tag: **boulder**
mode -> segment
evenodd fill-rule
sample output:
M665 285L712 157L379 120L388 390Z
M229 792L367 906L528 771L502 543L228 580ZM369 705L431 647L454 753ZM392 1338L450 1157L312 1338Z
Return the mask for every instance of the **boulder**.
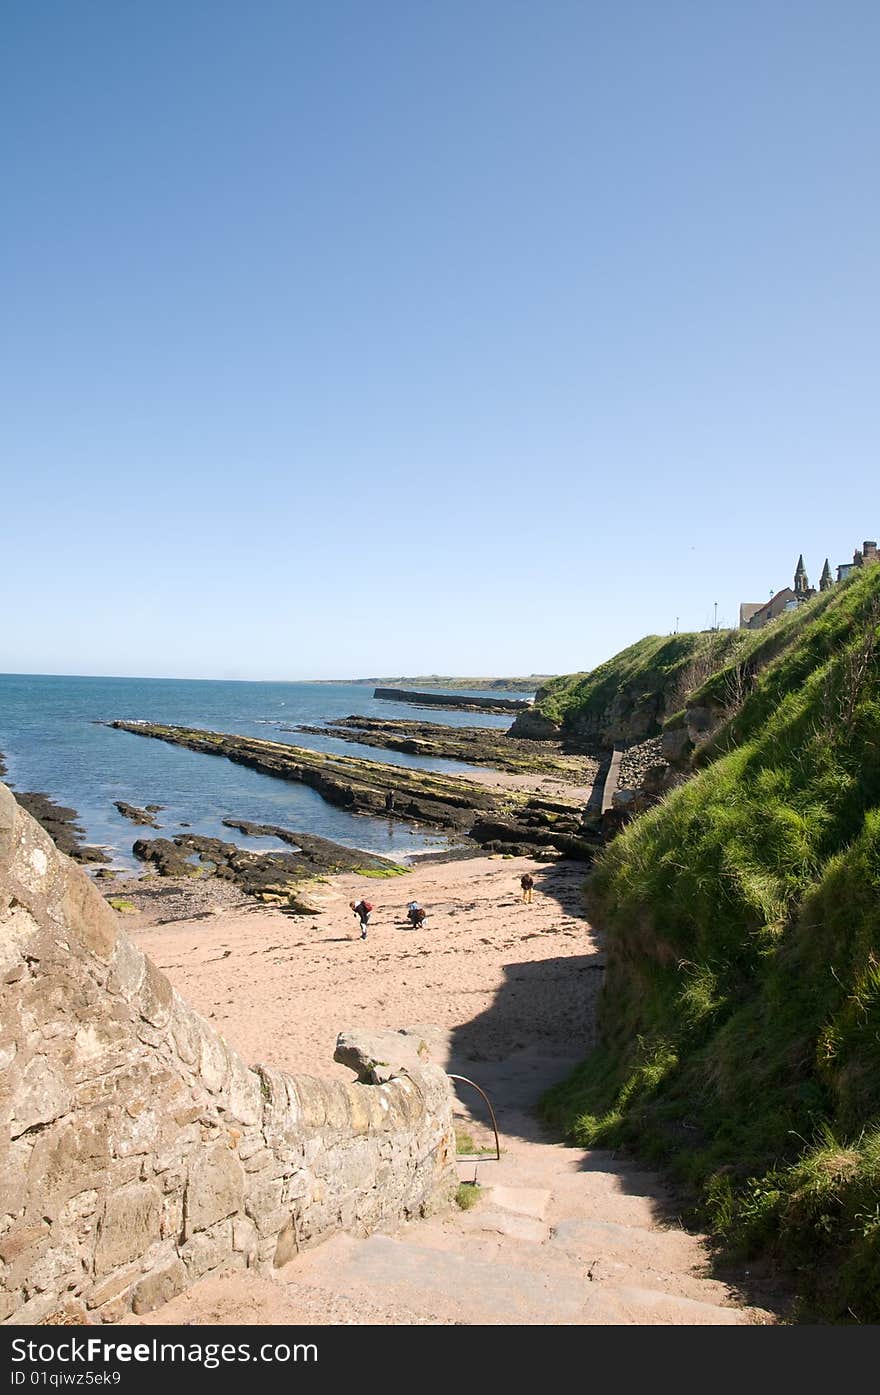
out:
M431 1043L436 1044L441 1033L438 1027L404 1029L399 1031L351 1031L339 1035L333 1060L351 1068L362 1083L375 1084L386 1082L404 1070L423 1067L431 1058Z
M510 736L517 738L536 740L550 740L559 738L561 728L561 724L553 721L534 709L519 713L510 729Z

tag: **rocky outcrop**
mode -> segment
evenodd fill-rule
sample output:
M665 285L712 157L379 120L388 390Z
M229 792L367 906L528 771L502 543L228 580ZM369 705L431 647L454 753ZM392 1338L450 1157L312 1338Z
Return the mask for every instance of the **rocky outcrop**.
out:
M309 734L327 736L362 745L397 751L404 754L455 760L514 773L536 773L584 784L592 782L596 771L596 761L583 754L572 754L564 750L560 742L536 744L533 740L518 739L509 733L486 727L456 727L427 721L389 720L354 715L331 721L325 726L304 726L282 729ZM533 714L526 714L516 722L529 721Z
M331 755L281 742L143 722L114 721L112 727L142 736L155 738L205 754L222 757L280 779L300 782L314 789L330 803L356 812L385 815L387 793L395 794L394 816L442 829L466 831L472 821L473 808L492 808L497 801L491 790L461 778L351 757Z
M394 1065L382 1085L323 1081L244 1063L229 1044L182 1000L162 973L130 941L96 888L0 784L0 975L3 997L0 1061L0 1320L16 1323L44 1322L69 1307L94 1321L115 1321L127 1311L148 1312L205 1274L249 1266L271 1273L306 1247L341 1229L357 1233L444 1205L456 1184L450 1096L446 1076L431 1064Z
M388 811L387 796L393 795L393 818L476 837L483 819L511 819L538 830L577 834L583 813L579 799L544 801L521 789L496 788L459 776L351 757L331 755L283 743L198 730L138 722L115 721L114 728L158 739L202 753L224 757L281 779L300 781L315 789L330 802L356 812L385 815ZM535 838L535 844L548 840Z
M578 749L592 750L598 744L606 749L616 745L626 748L660 734L666 720L683 709L687 700L727 666L740 648L739 631L711 631L660 636L648 635L590 671L563 676L543 686L534 696L535 713L550 721L566 741ZM519 721L513 727L514 734L522 734Z
M640 688L627 685L621 688L601 711L588 711L572 714L565 724L565 733L572 741L589 744L598 742L604 745L620 744L626 746L637 744L658 733L665 713L664 693L643 692Z
M537 693L535 708L518 716L510 729L510 736L543 741L564 739L570 748L596 753L619 745L624 747L637 744L658 733L666 711L667 698L664 692L648 690L640 683L622 683L619 687L604 696L601 701L594 701L571 707L559 721L554 719L540 707L541 693Z
M374 698L421 706L440 706L457 710L500 714L523 711L532 705L526 700L491 697L482 698L471 695L452 695L433 692L421 692L391 688L377 687L374 691Z
M639 787L643 785L650 772L663 763L662 737L654 737L624 750L621 758L619 774L619 783L621 787Z
M397 864L382 856L335 842L317 835L287 829L281 826L255 823L247 820L223 819L223 824L253 838L274 837L290 845L298 854L309 875L323 873L330 874L368 869L379 871L399 871Z
M319 875L356 871L372 871L392 875L403 870L390 860L368 852L343 846L317 836L299 833L276 826L226 819L223 824L253 837L275 837L290 844L295 852L256 852L219 839L181 833L172 839L138 839L133 846L133 853L139 860L148 864L162 877L215 877L233 882L245 893L269 903L282 903L302 913L313 914L315 908L300 885Z
M115 807L122 816L139 825L156 828L160 827L154 816L161 806L148 806L143 809L123 801L115 801Z
M15 796L20 804L49 834L58 848L76 861L87 864L106 864L111 860L103 849L82 843L83 829L77 822L78 816L75 809L59 805L47 795L39 792L18 792Z
M561 723L552 720L537 710L530 710L519 714L510 729L510 737L528 740L540 741L557 740L561 732Z
M675 771L692 773L694 755L716 732L728 714L722 704L704 701L697 703L688 703L684 711L665 727L661 739L661 756Z

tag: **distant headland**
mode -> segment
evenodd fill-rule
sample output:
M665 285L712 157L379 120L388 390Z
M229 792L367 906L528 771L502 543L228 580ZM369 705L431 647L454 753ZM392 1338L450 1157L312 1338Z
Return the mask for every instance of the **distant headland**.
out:
M453 677L434 674L408 677L345 678L322 680L304 680L313 683L332 683L382 687L398 687L440 689L484 690L534 692L556 675L534 674L524 677Z

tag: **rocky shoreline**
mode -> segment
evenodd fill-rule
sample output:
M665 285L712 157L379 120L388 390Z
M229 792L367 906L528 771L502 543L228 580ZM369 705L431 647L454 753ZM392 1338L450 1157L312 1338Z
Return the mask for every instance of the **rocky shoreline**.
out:
M17 792L6 778L7 772L4 758L0 752L0 777L13 793L17 801L47 832L60 850L75 861L84 864L106 864L111 860L101 848L85 844L82 840L85 836L83 828L77 821L79 816L75 809L57 804L51 797L42 792Z
M514 740L496 729L476 727L450 728L436 722L374 719L354 715L320 728L303 728L364 745L468 763L476 767L473 779L349 756L333 756L282 743L139 722L112 721L109 726L230 759L276 777L304 782L330 802L356 813L386 817L448 834L454 846L413 858L414 866L427 860L456 861L495 851L510 855L529 854L549 860L563 854L590 861L598 840L583 825L584 788L594 779L596 762L553 745ZM86 846L76 810L58 805L46 794L24 792L15 797L41 823L62 852L91 867L111 905L122 913L136 911L157 924L187 916L211 915L226 906L268 903L296 913L314 914L322 909L322 882L339 873L390 878L408 870L390 860L300 831L228 817L223 824L252 838L270 837L288 845L286 850L253 851L226 840L179 831L168 836L136 838L131 849L145 870L136 876L106 867L112 860L103 849ZM143 829L160 830L160 804L141 806L114 799L117 813ZM492 771L506 772L506 782L492 783ZM6 767L0 755L0 778Z
M114 801L114 806L122 816L139 825L155 828L160 827L154 816L163 806L154 804L139 808L123 801Z
M527 791L493 787L466 778L351 757L330 755L278 742L144 722L113 721L111 727L203 753L226 758L275 777L305 783L332 803L361 814L384 815L477 840L484 848L508 850L554 846L572 856L590 859L596 845L595 837L584 831L582 800L543 798Z
M75 809L60 805L42 792L14 792L16 800L47 832L61 851L81 864L105 864L110 862L110 857L100 848L83 843L84 831L77 821L78 815Z
M529 740L516 738L492 728L478 727L451 727L438 723L402 719L390 720L352 715L330 721L325 726L305 725L281 728L288 732L335 737L343 741L425 757L449 759L510 772L546 775L582 784L593 783L599 762L586 754L567 753L560 741L539 743Z
M395 876L406 870L390 860L358 849L352 849L322 838L270 825L227 819L223 823L252 837L275 837L291 845L290 852L256 852L219 839L181 833L171 839L138 839L133 846L134 855L162 877L185 878L211 877L232 882L247 895L268 903L282 905L300 913L314 914L317 908L304 885L316 878L343 872L356 872L368 876Z
M283 743L142 722L113 721L111 727L227 758L273 776L306 783L330 802L358 813L390 817L447 833L460 845L428 856L450 861L490 852L542 857L567 856L588 862L607 835L657 794L646 789L662 758L659 739L641 743L624 754L614 812L604 823L585 817L584 800L573 788L593 784L600 766L596 753L568 751L560 740L538 742L486 727L450 727L431 721L374 718L354 714L322 725L284 728L412 755L460 761L479 767L481 776L492 770L545 781L545 790L497 786L462 775L450 775L351 756L335 756ZM131 850L147 869L138 879L105 868L111 859L102 849L85 845L76 810L58 805L45 793L25 792L15 795L67 855L94 868L93 875L110 883L113 901L130 898L132 885L140 887L139 901L149 904L161 897L155 883L175 884L181 904L214 903L205 882L233 888L242 898L279 904L310 914L316 909L308 884L328 875L361 871L370 876L392 876L404 869L387 859L279 826L226 817L223 824L250 837L272 837L288 845L290 851L252 851L221 839L180 832L170 837L136 839ZM161 805L138 806L116 799L115 809L134 824L158 830ZM0 778L6 766L0 754ZM563 790L547 798L547 789Z

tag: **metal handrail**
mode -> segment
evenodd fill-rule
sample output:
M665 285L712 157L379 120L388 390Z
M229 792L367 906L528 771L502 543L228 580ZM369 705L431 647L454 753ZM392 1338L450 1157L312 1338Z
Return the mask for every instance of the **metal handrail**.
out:
M499 1135L495 1113L492 1104L484 1090L474 1081L466 1077L451 1073L447 1073L449 1079L470 1085L480 1094L487 1106L491 1117L495 1138L496 1154L494 1159L491 1154L456 1154L457 1158L467 1159L475 1162L486 1160L500 1160L500 1144Z

